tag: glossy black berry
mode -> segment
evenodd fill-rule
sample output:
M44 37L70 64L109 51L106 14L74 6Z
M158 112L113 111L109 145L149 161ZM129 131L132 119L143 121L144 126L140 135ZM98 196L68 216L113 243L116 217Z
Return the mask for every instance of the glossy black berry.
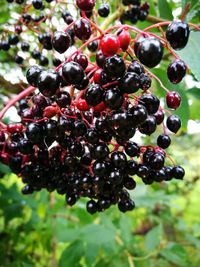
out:
M95 106L97 105L102 101L103 97L103 90L100 85L96 84L91 85L86 91L85 94L85 99L88 105L91 106Z
M10 45L16 45L19 41L19 40L18 36L13 34L14 35L10 35L8 40Z
M140 61L141 63L150 68L152 68L159 64L162 58L163 54L163 45L158 39L151 37L147 37L149 38L145 38L140 41L138 41L139 43L136 42L134 49L137 57Z
M52 44L54 49L61 54L65 52L70 46L71 42L71 38L69 34L66 32L59 31L55 32L52 40Z
M185 170L180 166L175 166L172 171L172 174L174 178L182 180L185 174Z
M129 72L133 72L139 75L140 75L145 72L144 69L144 67L137 61L135 60L134 59L128 67L127 71Z
M71 61L66 63L65 63L62 68L62 74L66 82L70 84L80 84L83 80L84 76L84 72L82 67L77 63L73 61Z
M164 165L165 160L163 154L159 153L154 153L150 156L149 160L149 164L152 169L156 170L160 170Z
M119 86L120 90L124 93L128 93L129 94L134 93L138 91L140 86L140 78L138 74L131 72L126 72L122 79L120 81Z
M181 127L181 122L180 118L176 115L171 115L167 118L166 125L167 123L167 127L171 132L175 133L179 132L178 131Z
M22 51L26 52L29 51L30 47L29 43L25 42L23 42L22 41L21 46Z
M103 100L106 107L109 107L111 109L117 109L121 107L123 103L123 96L118 88L111 88L113 89L109 89L105 91L104 96L104 100Z
M38 83L37 85L40 92L45 96L49 97L55 95L55 94L58 89L60 85L61 80L60 75L56 72L52 70L47 70L49 71L44 70L39 74L38 79Z
M49 64L49 61L47 57L42 55L41 55L39 59L39 62L41 66L45 66Z
M123 169L125 168L127 164L127 160L126 156L123 152L119 152L119 151L117 152L113 152L111 155L111 161L112 165L116 168Z
M99 8L98 11L99 16L103 17L107 17L108 16L110 12L110 8L109 4L103 3L102 3Z
M126 69L125 63L123 59L123 58L118 55L113 55L115 56L109 57L105 60L104 66L104 70L106 74L114 78L116 78L121 77L124 73Z
M156 125L156 120L154 116L148 116L146 120L139 126L139 131L143 134L150 135L156 131L157 123Z
M167 73L168 78L170 81L171 82L175 84L179 83L183 79L186 74L187 67L186 66L184 62L185 61L179 60L181 59L177 59L175 60L168 66Z
M125 146L125 151L128 156L133 157L138 156L140 152L140 147L134 142L130 142L132 141L128 142L127 143Z
M106 175L108 171L107 164L105 161L97 160L96 160L93 165L92 168L94 174L100 177L102 177Z
M187 44L189 38L190 32L188 24L184 22L179 20L174 20L168 27L166 33L166 37L168 41L173 49L178 50L183 49Z
M35 87L36 87L38 83L38 79L39 75L40 74L42 70L41 67L35 65L35 66L30 67L27 72L26 74L26 78L29 84Z
M105 63L105 57L102 52L101 50L98 50L96 54L96 62L99 67L103 68L103 67Z
M42 0L32 0L33 7L38 10L42 9L44 5Z
M170 139L169 135L163 134L161 135L159 135L157 139L157 145L162 148L165 149L169 147L171 143L171 137Z
M89 213L92 214L96 213L98 209L97 203L93 200L91 200L87 202L86 208Z
M43 132L43 128L40 124L36 123L30 123L27 127L26 131L26 135L28 139L29 140L34 143L40 143L42 140Z
M23 57L22 57L18 55L16 55L15 58L15 62L18 64L22 64L24 60Z
M158 98L154 95L150 94L144 94L140 97L139 102L140 104L144 106L145 106L146 110L147 108L148 114L153 114L157 112L159 108L160 102Z
M89 43L87 47L89 51L94 52L98 49L98 41L96 40L94 41Z
M151 83L152 83L151 79L149 75L145 73L142 73L140 76L140 88L143 90L147 90L151 87Z
M79 53L81 54L76 54L74 58L72 59L79 64L80 66L81 64L81 67L85 70L87 68L88 64L88 59L86 55Z

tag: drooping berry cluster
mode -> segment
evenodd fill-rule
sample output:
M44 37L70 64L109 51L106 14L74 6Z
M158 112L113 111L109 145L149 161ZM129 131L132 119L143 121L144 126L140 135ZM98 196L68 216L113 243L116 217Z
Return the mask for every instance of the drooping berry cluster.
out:
M144 21L145 21L149 13L149 9L150 7L148 3L146 2L143 4L141 4L141 0L122 0L122 4L125 6L128 6L128 9L122 14L120 19L121 19L122 22L126 21L130 21L133 24L135 24L139 21L137 20Z
M177 133L181 127L181 119L170 112L166 113L157 96L151 93L151 81L154 76L146 67L152 68L161 63L165 47L169 49L169 43L173 48L180 49L186 45L189 34L184 22L172 22L168 27L165 40L128 25L122 25L103 31L88 18L85 12L91 12L95 5L95 0L77 0L76 3L81 11L81 17L73 22L71 15L66 13L65 17L70 25L65 31L56 31L50 36L44 34L40 41L46 49L51 48L62 54L68 50L73 40L68 31L73 31L75 37L83 44L68 56L66 60L55 69L45 69L40 66L34 65L28 69L26 77L30 87L20 93L12 103L17 103L18 114L22 120L18 123L5 125L1 123L0 138L0 161L9 166L22 180L26 184L22 191L26 195L45 188L50 192L55 190L60 194L65 195L67 204L74 205L80 197L88 197L87 212L93 213L107 209L112 205L117 204L120 211L125 212L133 209L135 205L128 192L136 187L135 176L139 177L146 185L155 182L169 181L174 178L179 179L184 178L184 169L171 163L170 158L165 150L171 145L170 133ZM172 83L179 83L186 74L186 67L183 61L177 58L170 65L168 69L168 77ZM144 146L135 142L134 137L136 133L149 136L155 132L158 126L165 132L158 135L156 144L151 144ZM181 96L176 91L167 91L166 98L166 103L169 109L177 109L181 103ZM180 31L180 27L185 28L185 38L176 39L176 33ZM9 102L0 114L1 119L10 105L10 104ZM132 39L129 30L140 35Z

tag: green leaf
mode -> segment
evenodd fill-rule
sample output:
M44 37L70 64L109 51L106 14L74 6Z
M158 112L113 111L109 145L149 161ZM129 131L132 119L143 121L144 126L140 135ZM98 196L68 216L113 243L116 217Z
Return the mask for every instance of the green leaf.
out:
M177 53L180 57L188 66L191 71L194 75L197 80L200 81L200 70L199 66L200 52L200 45L199 47L200 41L200 32L191 32L190 35L189 41L186 47L182 50L177 52Z
M189 95L190 95L195 99L200 100L200 88L193 88L188 90L185 92Z
M169 4L166 0L158 0L158 5L160 16L161 18L166 19L173 20L173 17L171 8Z
M126 215L122 214L120 220L119 224L120 226L121 233L121 237L125 243L127 243L131 242L132 238L131 231L131 225L132 227L130 219Z
M105 226L94 224L88 224L90 225L86 225L81 231L81 236L86 242L91 243L102 245L108 244L113 242L115 239L115 231L112 230L105 227ZM91 234L88 234L89 233Z
M161 241L162 235L162 229L161 225L159 225L153 228L153 229L149 231L145 237L145 241L144 239L145 245L145 249L148 251L152 251L157 247L158 247Z
M94 266L95 259L96 259L99 253L100 247L100 246L96 244L92 244L90 243L88 244L87 245L85 254L85 258L87 266L87 267L91 267Z
M170 262L177 265L177 266L184 267L188 267L189 265L187 254L183 247L180 245L172 242L168 244L167 247L160 252L161 255Z
M83 240L78 240L72 243L64 250L62 254L59 262L58 267L80 267L80 261L83 256L84 256L85 250L84 245L82 241Z

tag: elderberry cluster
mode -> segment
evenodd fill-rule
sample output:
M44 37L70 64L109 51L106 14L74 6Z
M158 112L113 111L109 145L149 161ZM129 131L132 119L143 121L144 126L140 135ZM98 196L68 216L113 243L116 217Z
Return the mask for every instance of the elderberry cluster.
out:
M145 184L149 184L177 179L183 179L185 172L181 166L172 165L165 150L171 145L170 133L177 133L181 127L181 119L176 115L165 113L158 97L150 91L152 79L151 73L146 67L153 68L161 62L164 51L164 43L160 39L145 33L134 39L133 56L127 53L131 43L131 36L127 28L120 27L115 33L105 33L99 37L93 36L91 22L87 17L85 12L91 12L95 5L95 0L77 0L76 3L81 12L82 17L73 22L72 16L68 13L63 14L67 22L71 27L65 31L55 31L51 37L46 33L39 39L41 44L47 49L53 49L61 54L65 53L69 48L72 42L72 38L68 31L73 31L74 36L84 44L71 54L55 69L48 69L35 65L29 68L26 75L27 81L30 85L22 94L23 98L18 97L17 110L21 119L19 123L2 126L0 133L0 161L9 166L13 172L19 176L26 185L21 191L26 195L45 188L50 192L56 190L60 195L65 195L67 204L72 206L82 197L88 197L86 208L90 214L108 209L112 205L117 204L120 211L125 212L134 209L135 205L128 192L136 187L136 176ZM173 49L182 49L187 43L189 35L189 29L186 23L174 20L167 28L166 39ZM178 58L168 66L168 78L173 83L179 83L186 74L186 64ZM151 144L144 146L135 142L134 138L136 133L149 136L156 132L158 127L162 129L164 133L158 135L156 144ZM166 103L169 108L175 110L181 105L181 97L176 91L169 91L166 95ZM93 60L91 60L88 50L92 52ZM87 47L87 50L81 49Z
M148 3L146 2L143 4L141 4L141 0L122 0L122 4L125 6L128 6L128 9L122 14L120 19L122 22L127 21L132 22L130 23L135 24L139 21L137 20L144 21L145 21L149 13L149 9L150 7Z

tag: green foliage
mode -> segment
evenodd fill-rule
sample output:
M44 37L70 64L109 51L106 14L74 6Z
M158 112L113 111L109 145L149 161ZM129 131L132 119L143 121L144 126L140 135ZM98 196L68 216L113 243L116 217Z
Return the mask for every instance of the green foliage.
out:
M0 165L0 193L0 267L44 267L48 266L57 267L160 267L184 267L188 266L195 267L199 266L200 258L199 252L200 248L200 236L199 215L200 173L199 169L200 159L200 138L198 134L188 135L187 130L188 120L200 120L200 89L194 85L190 89L183 80L178 86L171 85L167 78L166 70L173 57L166 57L161 66L153 71L162 81L169 90L177 90L182 97L182 106L177 112L181 117L183 122L181 135L177 138L172 150L168 150L169 155L177 159L177 163L183 164L186 169L186 179L182 181L146 186L139 181L136 190L131 193L136 205L136 210L127 214L122 214L114 207L102 214L91 216L85 212L85 201L80 201L76 207L66 208L63 203L64 198L53 193L49 196L45 191L29 196L23 196L21 192L22 184L16 176L12 175L7 167ZM180 6L184 9L188 2L192 3L186 19L194 23L199 22L200 4L199 0L183 0L178 2L162 0L150 0L150 14L168 20L173 18L172 11ZM192 79L200 80L200 70L199 65L200 51L199 47L200 37L199 32L192 32L190 40L186 48L177 54L187 63L192 75ZM0 4L0 23L2 24L9 19L11 10L7 8L7 2L3 0ZM0 52L1 69L8 71L11 65L6 53ZM155 80L152 88L163 101L166 93ZM143 28L153 24L151 21L137 24ZM119 1L110 1L114 12ZM151 136L150 141L155 145L155 137Z

